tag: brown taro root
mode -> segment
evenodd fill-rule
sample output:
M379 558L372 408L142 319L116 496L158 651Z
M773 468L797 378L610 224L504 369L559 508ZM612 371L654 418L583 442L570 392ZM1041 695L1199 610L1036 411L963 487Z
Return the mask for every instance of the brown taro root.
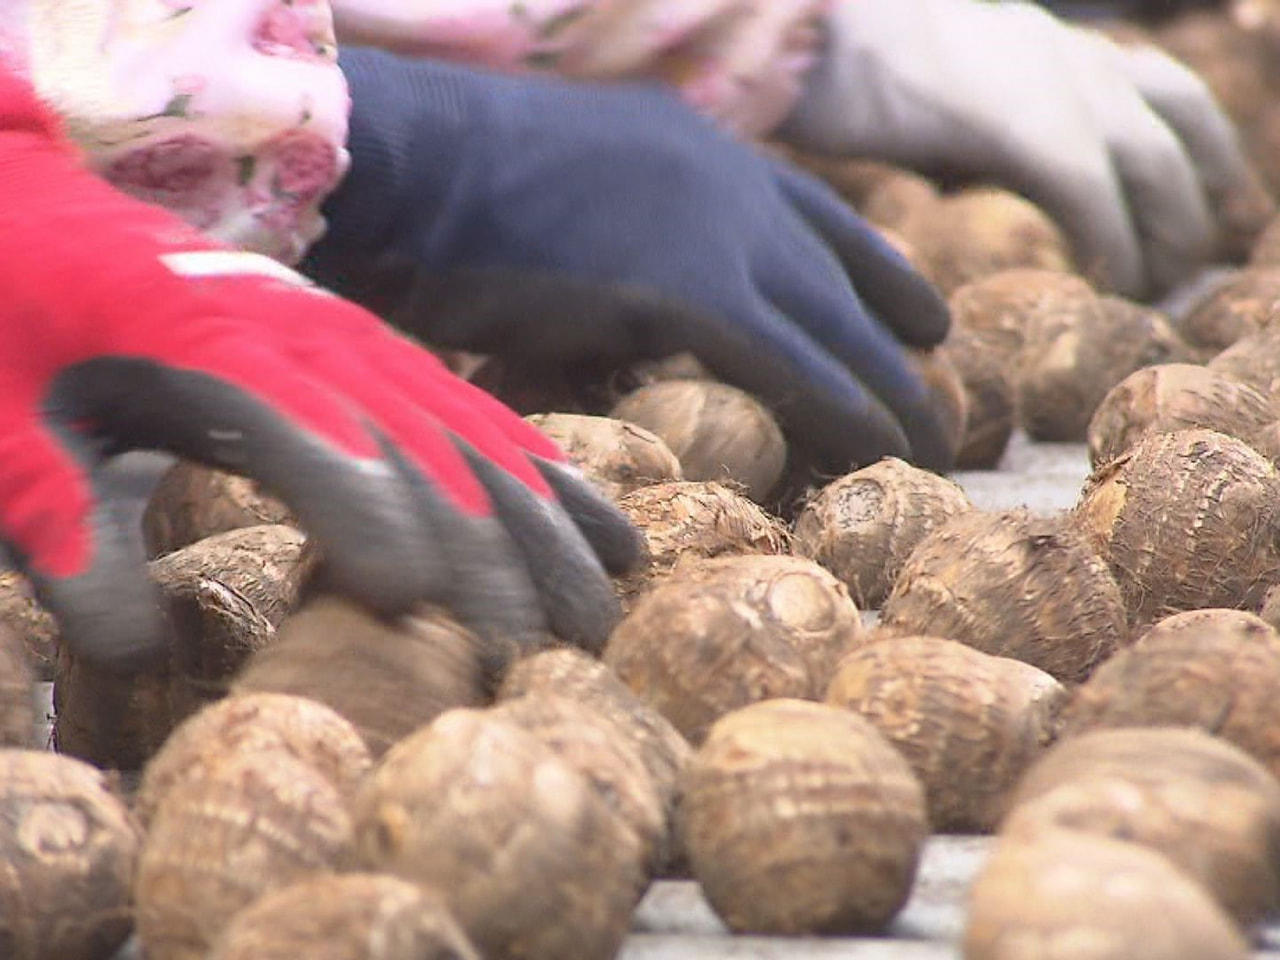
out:
M142 832L102 772L82 762L48 752L0 748L0 855L5 867L0 873L0 947L6 960L94 960L112 956L132 928L131 888Z
M1079 687L1064 713L1063 739L1096 729L1132 726L1180 726L1201 728L1235 744L1264 765L1273 775L1280 776L1280 728L1272 720L1276 691L1280 686L1280 635L1256 615L1234 610L1204 609L1171 616L1155 624L1132 645L1101 666L1087 682Z
M533 414L526 419L558 444L572 464L607 497L614 500L647 484L683 479L680 462L662 439L643 427L611 418L560 413Z
M262 895L313 874L349 867L353 851L352 821L344 797L322 773L279 750L240 754L213 766L207 773L185 777L168 791L156 808L140 855L135 885L137 932L148 960L204 960L212 943L235 914Z
M681 559L754 554L786 554L790 548L789 534L781 522L744 497L717 483L688 481L657 484L642 488L622 498L617 504L644 536L647 559L639 568L615 581L625 606L668 576Z
M1020 510L992 513L974 510L959 515L925 538L908 559L882 609L882 623L898 633L940 636L960 641L986 653L1023 660L1065 682L1077 682L1127 640L1125 613L1119 590L1104 562L1062 516L1042 517Z
M712 481L740 485L749 498L761 503L781 478L788 451L783 434L772 414L752 396L728 384L697 380L668 380L644 386L622 398L611 410L610 417L638 425L660 437L679 460L684 478L693 481Z
M1116 459L1096 470L1087 482L1074 512L1074 521L1105 558L1119 584L1131 625L1149 624L1169 614L1203 607L1257 608L1268 586L1280 580L1280 477L1271 463L1244 442L1207 429L1147 436Z
M1246 384L1268 397L1273 397L1280 393L1280 325L1267 327L1244 336L1210 360L1205 366L1210 370Z
M840 657L862 639L861 616L841 583L815 563L795 557L739 557L682 566L672 578L643 598L612 634L603 659L635 693L662 713L691 743L699 744L713 722L729 711L772 696L819 700Z
M1008 445L1016 422L1013 371L995 353L987 348L980 333L954 324L947 338L937 349L950 361L960 378L966 392L966 409L965 432L956 452L955 467L962 470L991 469L998 465Z
M343 796L350 797L371 766L370 753L354 726L326 705L307 698L275 693L255 693L233 696L208 705L179 725L147 764L133 799L133 811L145 828L149 824L159 803L174 786L193 776L204 776L220 763L241 754L258 754L279 751L324 774Z
M490 960L605 960L614 956L624 940L643 879L643 854L634 836L583 776L529 733L483 710L451 710L393 747L367 779L354 805L359 856L364 868L400 876L437 889L482 956Z
M1227 348L1242 337L1260 330L1269 324L1280 296L1280 267L1248 268L1216 289L1184 318L1179 326L1182 337L1191 346L1211 356Z
M904 637L871 644L844 657L827 691L826 703L854 710L872 723L907 759L925 789L932 829L936 832L987 832L995 827L1020 776L1055 737L1060 712L1068 696L1067 688L1044 672L1021 661L991 656L954 641L928 637Z
M1088 425L1088 440L1091 463L1096 466L1114 459L1143 437L1156 433L1172 433L1184 429L1205 428L1246 440L1276 420L1280 411L1268 396L1242 382L1198 365L1175 363L1149 367L1131 374L1109 391L1096 410Z
M36 719L33 696L33 678L26 651L16 634L0 623L0 747L26 748L44 746L35 741Z
M1048 829L1065 829L1101 835L1146 846L1163 855L1213 895L1244 929L1280 908L1280 783L1260 764L1231 743L1198 730L1166 727L1104 730L1073 737L1058 744L1034 765L1018 785L1010 814L999 829L1003 836L1022 836Z
M1191 359L1191 352L1160 312L1120 298L1104 296L1090 302L1082 300L1080 309L1035 314L1027 326L1015 376L1020 422L1031 438L1059 442L1084 441L1091 417L1109 391L1133 372L1155 364L1180 362Z
M284 504L261 490L256 482L247 478L187 461L179 461L162 476L148 501L142 520L142 531L149 558L157 557L215 535L246 527L280 524L297 526L296 518Z
M443 613L424 607L420 615L389 624L346 600L321 594L282 624L277 641L254 656L234 681L234 692L276 692L308 697L327 705L354 724L376 759L386 752L392 744L452 707L483 705L489 698L473 635Z
M583 776L597 791L608 807L632 833L648 874L659 870L668 857L667 814L663 800L639 752L616 732L609 720L588 704L569 697L543 692L509 699L494 707L490 714L531 734Z
M900 231L929 266L927 273L944 294L949 294L968 283L1003 271L1024 268L1070 273L1074 267L1066 237L1049 216L1029 201L1009 191L992 187L972 187L945 196L928 210L928 215L906 220L900 224L886 224Z
M53 617L37 600L29 580L21 572L0 570L0 625L9 629L19 639L35 678L44 681L52 680L55 666L59 628Z
M388 876L366 873L323 874L268 893L236 915L211 948L207 960L421 960L482 960L437 893L421 886Z
M795 521L795 551L822 564L846 584L854 601L863 609L878 608L889 592L905 560L924 537L947 520L973 507L964 492L954 482L894 458L888 458L831 482L807 503Z
M178 723L205 704L225 694L236 671L256 652L273 643L277 628L295 603L303 557L303 534L290 526L272 525L237 529L197 542L152 561L148 568L162 595L174 638L166 657L133 673L113 672L62 647L59 651L54 684L55 734L58 750L103 766L127 770L140 769Z
M1280 630L1280 583L1268 589L1263 598L1257 614L1260 618L1273 628Z
M923 792L907 763L866 720L851 712L815 703L778 699L745 707L720 719L690 763L682 803L682 826L694 873L712 907L733 932L795 935L881 932L907 900L928 831Z
M1096 301L1097 295L1088 282L1078 276L1047 270L1026 268L1005 270L964 285L949 296L948 303L955 325L973 332L978 338L983 350L1012 373L1024 345L1027 329L1041 322L1039 318L1079 312Z
M1060 960L1077 957L1105 960L1247 960L1249 949L1241 933L1208 893L1164 857L1137 844L1065 830L1051 830L1028 837L1001 837L971 887L962 949L965 960Z

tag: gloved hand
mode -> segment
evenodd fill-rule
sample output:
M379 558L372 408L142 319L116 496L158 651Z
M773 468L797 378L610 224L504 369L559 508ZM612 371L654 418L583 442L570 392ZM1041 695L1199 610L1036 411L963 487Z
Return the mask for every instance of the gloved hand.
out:
M1100 272L1118 292L1134 297L1153 298L1191 277L1213 250L1218 224L1215 218L1233 192L1247 189L1250 174L1232 126L1202 82L1186 68L1152 48L1122 48L1095 32L1068 26L1030 3L964 0L841 0L831 17L827 56L811 76L807 93L782 130L783 137L812 149L893 161L925 170L984 178L1018 190L1043 207L1068 232L1082 267Z
M411 331L434 345L492 354L551 367L592 363L602 367L690 351L722 378L756 395L775 410L792 440L827 470L842 471L893 454L939 469L949 465L948 443L930 405L926 386L908 364L901 344L932 345L944 337L949 323L945 304L930 285L822 184L725 135L663 88L643 86L597 86L544 78L517 78L353 48L339 55L351 87L350 174L324 207L331 226L302 269L340 292L353 281L351 264L385 254L410 258L426 274Z
M528 640L546 626L565 640L599 649L619 612L602 565L623 569L637 556L637 535L619 513L565 467L553 444L495 401L447 372L433 357L396 335L366 311L320 291L273 260L216 247L169 213L126 197L85 171L23 82L0 73L0 509L0 533L60 622L63 638L79 654L127 667L163 643L158 603L145 581L140 537L119 529L95 493L95 476L105 455L128 448L154 447L253 477L290 504L325 552L331 584L383 614L400 614L422 599L443 603L483 632Z

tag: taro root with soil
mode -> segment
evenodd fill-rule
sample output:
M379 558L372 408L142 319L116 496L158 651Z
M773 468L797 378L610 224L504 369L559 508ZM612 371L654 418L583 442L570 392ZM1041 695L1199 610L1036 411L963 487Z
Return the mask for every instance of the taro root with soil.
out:
M344 599L322 593L281 624L277 641L254 656L235 679L234 693L273 692L308 697L327 705L354 725L376 759L394 743L452 707L480 706L488 702L489 694L474 635L444 613L424 606L417 615L390 624Z
M1119 457L1096 470L1085 485L1072 520L1106 560L1120 588L1131 625L1142 626L1179 611L1210 607L1257 609L1266 590L1280 579L1280 477L1271 462L1244 442L1213 431L1198 429L1146 436Z
M159 803L174 786L193 776L204 776L224 761L243 754L260 754L278 751L300 761L323 775L346 797L350 797L372 764L368 748L353 725L329 707L308 698L277 693L251 693L232 696L204 707L179 725L146 765L133 800L133 811L144 827L149 824Z
M691 481L713 481L741 486L749 499L761 503L779 482L786 462L787 446L781 430L772 414L748 393L727 384L701 380L667 380L644 386L622 398L613 408L609 416L641 427L660 437L679 461L683 477Z
M1245 336L1210 360L1206 365L1209 370L1248 385L1269 398L1280 394L1280 325L1268 327Z
M861 616L840 581L811 561L790 557L742 557L683 564L672 578L646 595L614 630L603 659L636 694L663 714L692 744L700 743L712 723L731 710L774 697L820 700L839 657L862 641Z
M882 931L907 901L928 830L923 790L904 758L863 718L850 711L803 701L778 699L752 705L720 718L692 759L685 780L681 823L693 870L711 906L733 932L789 935L873 933Z
M134 887L138 935L148 960L203 960L231 917L262 895L316 873L349 868L353 851L352 821L347 801L325 774L280 750L241 754L176 782L157 805L142 848Z
M1192 360L1191 351L1159 311L1116 297L1101 296L1089 301L1081 298L1076 309L1036 313L1029 319L1016 368L1017 407L1021 424L1032 438L1052 442L1073 442L1085 440L1091 418L1110 390L1133 372L1152 365Z
M160 662L130 673L115 672L70 652L65 646L59 649L54 682L55 736L59 750L99 765L126 770L139 770L181 720L227 692L236 672L257 653L275 642L277 629L295 603L305 561L302 532L286 525L246 527L210 537L151 561L148 573L159 588L174 640Z
M0 623L0 748L13 748L42 747L43 744L35 742L36 715L33 698L33 678L26 650L16 634L9 628Z
M429 960L482 960L439 896L427 888L393 877L367 873L342 874L323 874L268 893L237 914L210 950L207 960Z
M1066 830L1048 830L1029 837L1013 836L999 838L970 890L962 947L965 960L1060 960L1077 957L1106 960L1248 960L1248 945L1235 924L1204 889L1184 874L1165 857L1137 844Z
M1020 776L1055 738L1060 712L1068 697L1068 690L1050 675L1021 661L991 656L954 641L930 637L902 637L871 644L844 657L827 691L826 703L855 711L872 723L907 759L925 789L932 829L937 832L989 832L997 823Z
M683 479L680 462L662 439L643 427L606 417L559 413L531 414L527 420L558 444L570 462L607 497L613 500L649 484Z
M0 750L0 855L5 867L0 873L0 942L6 960L95 960L111 956L128 936L132 925L131 886L141 841L141 830L104 773L78 760L48 752L8 748Z
M949 480L894 458L887 458L829 483L808 502L795 521L795 551L820 563L844 582L855 602L863 609L878 608L889 592L905 560L925 536L952 517L973 508L963 489Z
M1114 386L1101 401L1088 425L1089 460L1095 467L1119 456L1141 439L1152 434L1199 428L1214 430L1246 441L1280 417L1280 410L1269 396L1240 381L1200 365L1174 363L1152 366L1135 372Z
M962 326L953 325L947 339L936 349L948 359L959 376L966 395L965 431L956 451L955 466L959 470L992 469L998 465L1007 447L1016 423L1016 398L1012 369L993 352L987 349L981 334Z
M1119 652L1078 688L1064 712L1063 739L1092 730L1131 726L1182 726L1201 728L1238 746L1280 778L1280 727L1273 720L1276 691L1280 689L1280 634L1255 615L1236 610L1202 609L1171 616L1155 624L1128 649Z
M625 607L633 604L640 595L668 577L682 559L758 554L787 554L790 549L790 536L783 523L746 498L718 483L685 481L657 484L642 488L622 498L617 504L644 536L647 557L637 570L616 579L615 583Z
M297 527L297 520L287 506L265 492L251 479L187 461L179 461L160 478L148 501L142 520L142 533L149 558L155 558L215 535L246 527L281 524Z
M0 570L0 626L9 629L20 642L35 678L44 681L52 680L54 674L59 628L51 613L39 603L29 579L17 571Z
M1174 727L1104 729L1062 740L1029 770L1018 785L1010 814L999 828L1002 835L1019 837L1050 829L1079 831L1140 844L1160 853L1210 893L1246 929L1280 907L1280 783L1259 763L1233 744L1198 730Z
M1245 336L1252 334L1269 325L1280 297L1280 267L1252 267L1242 271L1217 289L1195 307L1179 324L1180 333L1187 344L1211 358Z
M1120 591L1103 561L1063 516L1036 516L1024 510L993 512L971 510L955 517L923 539L907 561L881 611L882 623L897 634L933 635L959 641L986 653L1022 660L1069 684L1083 680L1099 663L1126 642L1128 634Z
M644 865L651 874L660 870L669 857L668 818L664 801L639 752L616 732L609 720L587 703L544 691L507 700L492 708L491 714L531 734L582 775L597 791L608 807L632 833L640 849Z
M451 710L393 747L365 782L354 804L358 848L362 867L436 888L481 955L491 960L606 960L616 955L628 931L632 913L644 883L643 852L634 835L587 780L534 736L485 710Z

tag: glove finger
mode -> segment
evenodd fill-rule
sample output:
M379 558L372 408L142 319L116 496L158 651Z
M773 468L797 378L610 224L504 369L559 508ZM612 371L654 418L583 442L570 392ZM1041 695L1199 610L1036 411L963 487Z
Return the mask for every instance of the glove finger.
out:
M65 369L49 393L46 405L62 422L88 422L122 449L158 449L255 478L294 509L304 527L326 548L333 585L383 615L407 612L422 595L435 563L417 519L413 494L387 459L380 440L359 423L358 412L324 384L300 372L274 352L214 334L192 338L203 345L200 367L177 368L140 358L99 358ZM484 508L484 492L476 483L475 508Z
M801 234L791 244L783 245L755 272L763 294L887 406L904 430L911 447L911 459L923 467L941 471L950 468L953 444L948 440L925 382L911 365L900 342L864 306L857 290L850 287L839 265L818 240Z
M644 554L645 542L626 515L569 465L534 457L533 461L555 492L560 503L586 539L607 571L616 575L633 569Z
M525 566L541 597L543 612L555 636L598 655L621 616L621 607L603 567L581 531L555 501L540 498L510 475L474 451L460 438L457 444L488 492L504 529L524 557Z
M74 655L85 657L106 668L125 672L153 661L165 651L168 636L162 617L158 594L148 577L140 532L128 530L96 491L93 472L96 461L84 439L63 428L58 434L42 428L36 411L8 411L2 421L7 427L0 439L0 453L7 468L0 474L0 530L13 562L29 577L41 602L51 611L59 625L60 639Z
M854 287L875 314L904 342L917 347L932 347L944 340L951 325L946 302L940 292L876 231L843 202L840 197L818 180L779 161L771 161L776 172L777 181L794 208L837 256Z

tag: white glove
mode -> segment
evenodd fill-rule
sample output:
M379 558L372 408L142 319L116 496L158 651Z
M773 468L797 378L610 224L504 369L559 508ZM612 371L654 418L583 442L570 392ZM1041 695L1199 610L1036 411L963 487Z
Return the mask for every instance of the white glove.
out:
M1129 297L1154 297L1189 278L1214 251L1221 216L1232 196L1249 189L1251 173L1232 125L1196 74L1152 47L1121 47L1096 32L1069 26L1034 5L1018 2L991 3L974 0L841 0L831 16L828 51L781 135L812 150L880 159L932 172L977 177L1017 190L1044 208L1069 233L1081 268Z

